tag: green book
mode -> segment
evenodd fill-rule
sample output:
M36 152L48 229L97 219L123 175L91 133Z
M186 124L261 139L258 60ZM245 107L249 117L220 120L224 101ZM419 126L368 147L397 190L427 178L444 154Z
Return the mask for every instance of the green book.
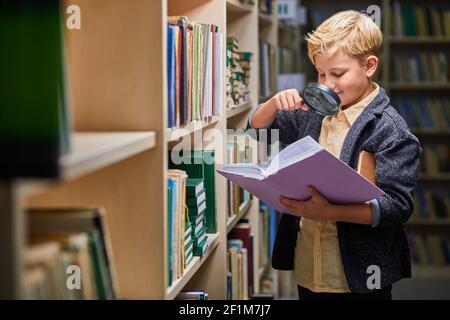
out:
M215 152L214 150L192 150L185 152L182 156L183 160L181 164L175 164L171 162L169 163L169 167L175 169L180 169L186 171L190 179L191 178L204 178L204 186L206 194L206 216L208 231L208 233L217 233L216 209L215 178L215 166L214 162ZM171 159L170 154L169 155L169 159Z
M186 196L189 197L195 197L199 194L204 190L204 179L200 178L188 178L186 182Z
M194 256L198 256L202 257L205 254L208 247L207 241L207 237L202 241L199 246L195 246L194 249Z
M188 206L188 210L190 219L196 219L197 216L201 213L205 211L206 211L207 206L205 200L203 203L198 206Z
M186 200L186 204L189 206L194 207L198 207L204 200L205 202L206 196L206 192L204 191L197 196L195 197L187 197Z

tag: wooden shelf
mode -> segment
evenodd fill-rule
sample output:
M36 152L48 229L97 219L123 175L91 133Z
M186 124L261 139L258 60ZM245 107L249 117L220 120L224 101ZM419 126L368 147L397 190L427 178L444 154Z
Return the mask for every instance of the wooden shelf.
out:
M413 278L428 279L450 279L450 266L439 266L425 265L421 265L413 264L412 269L412 274Z
M241 205L239 209L239 213L229 218L227 222L227 233L229 233L243 216L245 216L252 204L252 200L250 200L245 203L241 204Z
M412 133L416 134L414 135L425 136L445 136L450 135L450 129L448 128L442 129L434 128L430 129L426 128L411 128Z
M256 5L253 5L245 3L245 4L240 2L239 0L227 0L226 2L227 6L227 10L228 12L239 13L251 13L255 6Z
M393 45L425 45L429 44L436 45L450 44L450 37L444 37L422 36L410 37L404 36L391 36L387 38L387 42Z
M208 258L218 245L219 243L219 233L214 234L208 234L208 249L203 257L194 257L189 266L184 270L184 274L182 278L178 279L173 283L171 287L167 288L165 298L171 300L175 298L202 265Z
M76 132L71 136L72 151L68 154L61 157L60 164L62 171L62 177L65 179L74 178L100 169L155 147L155 138L156 134L153 132L102 132L98 133L88 132Z
M252 103L250 100L239 105L234 106L227 109L227 118L230 118L243 113L252 108Z
M419 82L415 83L409 82L391 82L386 85L387 89L394 90L422 90L420 91L427 90L450 90L450 83L438 82Z
M450 173L429 174L426 173L419 173L419 181L426 182L450 182Z
M172 142L176 141L197 131L202 130L218 122L221 116L213 116L202 120L197 120L179 128L166 128L166 142Z
M421 217L412 217L407 223L407 225L412 226L450 226L450 218L441 218L431 217L427 218Z
M259 13L259 23L262 25L268 26L272 24L273 24L273 19L275 19L276 18L272 15L260 12Z

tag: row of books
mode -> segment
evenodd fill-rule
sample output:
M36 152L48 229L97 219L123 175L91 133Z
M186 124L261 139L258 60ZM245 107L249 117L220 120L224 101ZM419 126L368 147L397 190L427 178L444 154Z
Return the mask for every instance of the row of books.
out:
M186 152L184 160L179 165L171 161L169 165L167 186L168 198L167 236L168 244L168 263L167 282L170 287L173 282L182 277L192 261L194 256L202 257L208 249L208 233L216 233L216 227L214 176L214 151L199 151ZM209 164L205 158L205 154L212 158L213 162Z
M272 251L275 239L276 232L277 228L279 215L276 210L268 206L264 203L260 201L259 216L260 235L259 240L258 248L259 252L259 265L263 267L270 265L270 260L272 255Z
M218 25L197 23L185 17L169 17L168 32L168 47L167 51L168 63L167 69L168 73L168 128L175 127L186 124L194 120L200 120L206 117L223 114L222 89L223 84L222 65L223 34L218 29Z
M21 2L1 2L0 7L0 30L9 30L2 35L2 42L9 44L2 46L0 64L0 100L2 105L0 109L0 148L5 151L0 158L0 178L27 177L57 177L59 173L59 158L70 151L69 104L66 57L65 53L62 10L60 1L54 1L43 4L38 1L25 4Z
M435 265L437 266L450 265L450 239L446 236L433 233L428 233L408 232L408 240L411 252L412 261L419 265Z
M245 162L250 163L253 161L252 156L252 150L250 146L250 136L243 134L231 134L227 136L227 164L236 163L243 163ZM228 218L232 217L240 212L241 206L249 202L251 198L250 193L227 179L227 187L228 193L227 198Z
M238 105L250 100L250 93L249 89L250 83L250 71L252 58L253 54L250 52L239 52L239 44L237 38L233 37L227 37L226 62L226 94L227 108Z
M277 48L273 45L260 39L259 42L260 62L259 60L260 68L260 82L259 84L260 90L259 90L261 97L268 97L275 93L277 88L276 77L277 77L276 66L276 54Z
M194 256L203 256L208 247L208 239L205 214L206 206L206 196L203 179L189 179L185 171L174 169L168 169L168 228L167 232L168 240L168 286L172 285L173 282L183 276L185 271L193 260Z
M117 294L116 279L112 249L103 208L88 207L84 208L31 208L27 210L29 238L28 236L28 245L25 251L24 295L25 299L102 299L115 299Z
M414 208L413 217L422 218L446 218L450 217L450 194L448 191L438 190L433 190L427 189L417 188L414 192Z
M448 6L444 7L434 6L422 6L400 3L400 1L393 1L392 27L393 26L392 34L396 36L437 36L450 37L450 10Z
M254 237L248 219L241 219L239 223L232 229L228 235L227 248L227 298L230 300L247 300L254 294L254 275L253 266L254 246L253 241Z
M424 53L413 54L409 53L405 54L396 53L391 56L390 78L392 81L413 82L420 82L424 81L433 82L447 82L450 78L450 71L447 54L444 52Z
M447 129L450 125L450 98L427 98L421 97L419 98L394 98L393 101L399 112L405 120L410 128L422 128L431 129L435 128L442 129Z
M434 143L424 145L420 165L420 169L422 173L435 174L446 172L450 172L450 144L446 143Z

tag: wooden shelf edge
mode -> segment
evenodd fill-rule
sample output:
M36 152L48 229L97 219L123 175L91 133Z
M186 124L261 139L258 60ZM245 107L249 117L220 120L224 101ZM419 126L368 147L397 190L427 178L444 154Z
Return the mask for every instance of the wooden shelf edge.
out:
M273 20L275 19L275 16L270 14L259 12L258 15L258 19L260 24L269 25L273 24Z
M156 144L156 132L101 132L97 133L91 132L77 132L72 135L73 151L67 155L62 156L60 160L60 165L62 169L62 175L63 179L71 179L98 170L147 150L152 149Z
M244 13L248 13L252 12L253 8L255 7L255 5L245 4L242 3L237 0L227 0L226 3L227 7L227 11L229 12Z
M219 232L214 234L208 234L208 249L203 257L194 257L190 264L184 272L183 278L178 279L173 283L171 287L167 288L165 294L165 300L173 300L195 274L201 266L208 258L218 245L219 243Z
M146 132L75 132L71 134L72 151L68 154L61 157L60 162L61 177L55 180L45 179L18 179L17 186L20 196L22 196L38 193L50 186L82 176L99 170L129 158L140 153L151 149L156 146L156 133L152 131Z
M422 182L429 181L435 181L450 182L450 173L429 174L423 173L419 173L419 181L424 181Z
M251 206L253 200L250 200L245 203L241 204L241 206L238 215L233 215L235 216L231 217L227 223L227 234L231 231L240 219L247 213Z
M409 226L450 226L450 218L446 218L428 217L414 217L409 220L406 225Z
M252 107L252 105L251 100L238 105L232 107L227 109L227 118L230 118L243 113L246 111L251 109Z
M393 90L441 90L450 89L450 83L442 82L400 82L390 81L386 86L388 89Z
M177 128L166 128L165 134L165 140L168 144L168 142L174 142L197 131L202 130L218 122L221 116L212 116L208 118L203 120L197 120L190 123L184 126Z
M434 36L414 36L410 37L406 36L388 36L386 40L387 40L388 43L395 44L450 44L450 37Z
M431 128L433 129L427 128L411 128L411 132L418 135L424 135L437 136L450 135L450 129L446 128L441 128L443 129L437 128Z
M450 266L441 266L425 265L421 265L413 264L412 269L412 277L414 278L427 279L443 279L450 280Z

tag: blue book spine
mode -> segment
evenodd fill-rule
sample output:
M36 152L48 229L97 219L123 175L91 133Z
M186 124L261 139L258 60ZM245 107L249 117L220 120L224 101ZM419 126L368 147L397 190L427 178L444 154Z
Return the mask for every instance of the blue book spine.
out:
M168 127L170 128L175 126L176 122L175 116L176 114L176 107L175 103L176 99L176 81L175 83L176 77L176 73L175 75L176 67L175 42L175 26L168 25L168 49L167 53L168 63L168 70L167 68L168 76Z

